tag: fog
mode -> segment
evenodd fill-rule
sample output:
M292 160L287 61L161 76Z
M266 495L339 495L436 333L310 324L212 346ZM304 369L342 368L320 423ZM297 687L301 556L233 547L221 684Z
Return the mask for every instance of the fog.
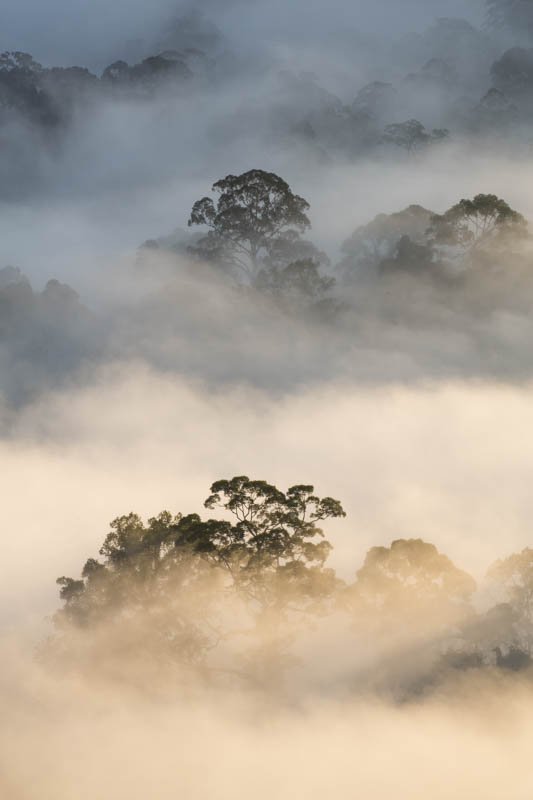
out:
M531 386L515 388L485 384L435 384L409 389L399 386L363 389L348 383L305 389L274 399L263 391L240 387L209 392L203 385L160 375L137 364L109 366L88 389L63 390L28 407L12 426L12 439L1 446L5 529L18 532L6 538L6 559L12 565L2 584L2 607L8 612L4 620L35 614L37 621L56 608L55 575L76 573L85 556L95 555L112 517L134 510L147 517L166 507L174 513L200 511L207 488L219 476L248 472L269 477L277 486L312 480L321 494L340 497L348 518L331 524L328 533L335 546L331 559L343 578L351 580L369 547L401 538L422 538L435 543L457 563L480 579L496 558L528 546L532 502L528 486L531 458L526 436L531 427ZM20 489L25 486L24 516L20 520Z
M533 15L500 2L492 17L482 0L397 0L267 3L262 0L118 0L114 5L4 0L0 54L0 466L2 478L2 579L0 583L0 702L5 720L0 740L0 795L8 800L101 798L352 797L523 799L532 795L528 773L533 667L531 492L533 409L532 235Z
M31 0L18 3L6 0L1 49L27 50L47 64L66 64L82 62L89 67L102 68L113 59L113 54L126 50L133 43L144 43L156 39L175 17L191 11L201 11L216 23L227 37L246 47L259 44L267 49L288 41L302 41L307 48L313 40L331 41L331 34L345 33L347 28L353 32L376 33L387 36L420 29L438 17L454 16L478 20L483 16L482 4L476 0L461 2L457 0L404 0L400 3L384 0L371 3L365 0L349 3L337 0L325 9L318 1L306 4L305 25L302 25L301 5L297 2L270 4L267 11L259 0L157 0L147 5L146 0L121 0L111 6L99 0L93 4L89 16L86 6L79 0L65 4L64 0L54 0L45 7Z
M296 792L315 799L331 793L343 799L353 795L354 787L369 797L449 798L455 793L497 799L509 792L519 799L530 797L531 781L529 774L530 705L519 687L513 695L503 694L496 700L486 695L481 698L486 706L469 709L442 701L429 708L392 709L374 705L316 705L294 712L275 714L260 706L251 714L236 703L216 710L178 708L171 702L146 705L137 700L133 714L131 698L103 693L80 700L80 686L64 686L59 697L50 686L34 680L24 696L10 701L16 710L8 739L3 735L3 761L6 767L4 791L13 797L89 797L101 793L120 798L142 798L155 791L162 798L173 797L178 789L195 798L224 798L229 796L292 797Z

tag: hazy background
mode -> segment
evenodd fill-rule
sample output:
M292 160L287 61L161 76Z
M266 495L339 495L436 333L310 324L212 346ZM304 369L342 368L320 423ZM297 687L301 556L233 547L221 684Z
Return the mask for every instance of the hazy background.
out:
M398 3L391 0L355 0L351 3L335 0L326 7L317 0L304 4L273 2L266 7L258 0L204 0L177 2L173 0L155 0L149 4L144 0L120 0L110 6L101 0L94 0L89 14L86 6L79 0L67 3L62 0L53 0L45 5L28 0L18 3L6 0L0 48L26 50L46 64L82 64L94 69L102 68L116 58L115 54L129 42L155 38L172 17L194 10L203 12L216 23L227 37L242 46L270 48L294 41L301 41L306 49L312 47L314 42L328 43L335 49L334 37L352 32L376 34L385 37L425 27L437 17L458 16L474 21L482 19L482 3L478 0L402 0Z

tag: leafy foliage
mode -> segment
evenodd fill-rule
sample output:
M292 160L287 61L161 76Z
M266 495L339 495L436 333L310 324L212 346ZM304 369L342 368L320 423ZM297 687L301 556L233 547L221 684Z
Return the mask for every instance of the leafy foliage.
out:
M363 567L358 571L356 583L347 592L353 609L377 615L380 623L387 625L390 620L397 620L400 615L408 615L414 630L419 623L424 628L428 625L436 630L441 625L454 624L469 612L469 599L477 587L471 576L456 567L448 557L438 552L435 546L420 539L399 540L392 543L390 548L374 547L367 554Z
M317 524L329 518L345 516L339 501L314 495L312 486L293 486L284 493L271 484L242 476L213 483L205 508L221 507L231 518L202 520L198 514L172 516L164 511L145 525L135 513L116 519L100 550L103 561L87 560L80 580L64 577L58 579L63 608L55 617L67 648L72 630L90 631L92 636L102 632L119 651L152 648L158 658L209 673L220 668L208 663L208 654L221 650L221 643L242 636L248 644L232 671L241 674L244 663L249 678L267 680L291 662L287 651L294 635L295 625L287 626L294 614L310 617L324 613L339 583L333 570L324 567L331 548Z
M503 200L492 194L478 194L472 200L464 199L452 207L442 215L435 215L431 220L430 232L434 238L435 243L459 248L463 251L469 251L474 250L488 243L494 244L498 239L503 239L506 235L523 236L528 228L526 222L522 215L514 210Z
M426 245L426 233L434 213L418 205L412 205L401 211L389 215L379 214L368 224L358 227L354 232L342 245L342 251L345 255L339 267L347 281L352 280L359 274L369 273L376 274L381 270L384 263L396 256L400 241L406 237L411 242L422 246Z
M214 184L212 190L220 195L215 207L212 198L205 197L194 204L188 224L207 226L210 230L194 250L201 256L209 260L221 260L252 278L256 276L264 257L272 256L280 245L289 245L297 241L302 233L311 226L306 213L310 206L304 199L293 193L287 183L276 174L254 169L238 176L230 175Z
M291 263L282 268L261 269L256 281L257 288L267 292L279 298L283 298L291 302L291 307L294 302L305 301L312 303L324 302L327 298L328 294L335 284L335 278L321 275L316 262L311 259L303 259Z

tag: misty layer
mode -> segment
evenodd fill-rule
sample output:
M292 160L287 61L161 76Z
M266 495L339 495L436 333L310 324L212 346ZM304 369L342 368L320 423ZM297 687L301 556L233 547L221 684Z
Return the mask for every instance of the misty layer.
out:
M390 547L372 547L356 575L356 583L346 584L325 563L332 548L317 523L346 515L339 502L331 498L318 499L312 486L292 486L286 493L267 483L242 476L214 483L204 506L210 510L222 505L231 518L202 520L199 515L161 513L144 524L134 513L116 519L99 552L103 560L91 558L84 565L81 579L58 578L63 608L55 616L56 633L41 651L41 657L59 668L73 669L88 676L135 682L170 680L175 689L180 681L206 687L244 681L244 687L284 695L288 672L296 666L306 674L310 669L298 652L298 639L306 635L307 656L315 663L327 620L328 644L346 671L335 676L327 692L380 691L402 700L426 693L466 672L481 673L487 669L532 676L533 619L530 607L533 550L528 548L495 564L489 571L492 591L502 601L482 612L472 605L477 583L430 544L419 539L395 540ZM361 651L359 665L346 666L353 651Z
M3 658L9 740L5 745L2 778L7 792L41 795L47 789L68 796L75 782L91 792L111 785L119 792L144 791L144 762L133 786L130 771L111 768L108 741L133 736L132 748L173 730L171 750L156 748L173 772L168 774L169 793L182 781L201 797L220 791L225 768L217 769L218 781L205 787L194 772L175 772L179 759L193 760L200 739L209 745L220 721L230 754L245 740L265 752L264 731L274 729L269 773L287 787L292 786L295 764L278 762L283 731L288 747L310 727L313 740L321 736L350 766L337 792L353 792L355 746L362 753L358 732L376 731L366 762L389 735L391 748L406 753L399 768L413 770L424 742L463 750L452 786L486 786L485 754L510 747L519 770L528 733L529 671L515 651L526 647L527 625L521 615L527 592L529 521L529 448L524 448L524 432L530 429L531 405L529 391L484 385L427 391L383 390L366 395L359 389L316 390L280 403L255 394L214 397L177 388L175 380L139 374L131 368L121 374L102 374L96 388L63 392L25 411L16 443L2 446L5 526L18 534L8 540L11 568L3 587L11 617L26 602L25 616L55 608L53 577L67 573L76 581L87 557L97 559L107 571L99 591L97 566L83 581L95 580L87 596L78 598L95 616L88 625L72 624L61 613L56 637L39 652L40 667L17 644ZM350 591L340 606L326 593L326 608L312 610L308 624L295 609L283 661L283 680L271 690L250 680L258 641L269 644L269 635L255 626L256 606L246 613L227 576L211 585L194 570L182 573L173 553L179 517L199 513L212 474L223 475L238 464L258 464L256 474L274 476L278 486L290 486L299 476L318 475L317 487L341 499L349 516L317 523L334 546L323 566L335 569ZM199 617L215 641L218 632L231 633L242 623L244 631L209 650L208 669L182 652L175 626ZM211 509L186 523L193 538L235 532L238 523L222 509ZM131 509L133 496L144 517L166 505L174 511L148 524L127 514L112 527L104 555L105 520ZM437 781L445 798L452 789L436 766L420 775L420 793ZM381 699L409 701L409 714L365 704L376 692ZM485 796L511 778L496 758ZM312 784L328 780L325 761L318 761ZM505 558L485 585L484 572L501 554ZM23 525L17 491L23 483L27 495ZM376 781L375 768L367 775L377 796L388 787ZM473 582L460 566L475 572L482 595L472 594ZM152 565L156 568L146 587L136 576ZM176 753L176 738L188 740L192 749ZM502 602L508 608L502 616L486 613ZM117 744L111 749L113 765L122 759ZM94 757L90 781L82 777ZM419 785L406 777L410 795ZM162 561L152 558L159 540ZM347 725L339 743L332 734ZM512 590L515 584L524 588L522 598ZM511 414L515 425L500 425Z
M286 155L311 167L371 158L394 163L442 146L446 140L528 156L529 146L528 128L532 106L531 29L494 3L490 10L490 26L444 14L425 29L388 41L357 29L357 17L346 34L335 36L326 29L319 51L332 56L311 56L304 45L294 41L288 28L275 42L250 40L256 34L230 35L213 22L214 8L170 16L149 36L124 42L97 75L85 66L44 66L28 52L7 49L0 58L0 120L4 147L2 197L10 200L71 190L73 180L80 181L85 190L108 190L106 163L119 181L133 181L138 188L167 180L170 172L184 179L192 156L197 174L206 177L205 164L215 158L219 168L221 147L231 148L235 156L251 151ZM86 136L91 131L99 136L98 148L92 151ZM146 162L147 153L153 150L154 138L158 140L157 157ZM254 19L261 4L251 4L248 14ZM218 21L231 20L231 3ZM247 15L241 15L240 25L245 27ZM415 30L419 8L412 18Z
M119 0L104 8L103 2L6 0L0 45L0 464L2 475L1 675L0 796L9 800L315 798L530 800L531 713L533 697L533 543L531 539L532 322L531 127L533 116L533 4L524 0L343 0L296 2L252 0Z
M0 297L4 322L2 348L4 367L0 384L8 407L16 407L59 382L94 380L97 369L109 362L140 360L160 370L203 379L212 384L239 382L276 391L290 391L302 384L346 379L369 383L469 376L523 380L531 376L529 337L532 293L530 236L523 216L494 194L460 200L441 215L416 204L391 215L382 214L359 228L342 244L342 258L336 266L310 239L309 203L276 174L253 169L240 176L228 176L213 187L220 196L216 206L208 195L193 205L188 225L200 232L177 230L174 234L145 242L123 279L128 282L125 292L111 290L105 308L89 312L71 288L50 280L43 294L35 293L21 271L8 267L1 272ZM265 209L262 218L257 217L256 205Z

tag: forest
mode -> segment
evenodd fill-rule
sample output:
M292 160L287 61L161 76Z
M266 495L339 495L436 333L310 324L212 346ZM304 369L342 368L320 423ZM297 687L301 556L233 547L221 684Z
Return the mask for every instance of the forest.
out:
M533 552L531 492L533 401L533 0L288 0L116 0L115 5L7 0L0 35L0 459L2 479L2 579L0 583L0 703L0 796L9 800L171 800L314 798L530 800L533 785L529 768L533 702Z
M87 559L79 580L67 577L58 578L63 606L55 617L56 635L47 641L44 656L68 664L69 669L110 671L125 680L153 679L153 669L145 665L156 660L158 673L185 681L226 682L229 678L266 692L280 692L290 668L305 667L297 653L298 636L311 637L336 615L343 618L336 632L347 651L355 647L376 653L376 667L346 673L340 680L343 692L376 690L402 703L429 692L469 670L524 674L533 679L532 659L533 627L533 549L527 548L494 563L488 571L489 596L500 601L485 610L475 606L476 581L433 545L420 539L402 539L370 549L351 584L340 579L326 563L332 547L317 523L346 515L339 501L314 495L314 486L294 486L283 492L264 481L241 476L213 483L205 508L224 508L231 518L202 520L198 513L173 515L165 510L145 523L133 513L115 519L99 551L104 560Z

